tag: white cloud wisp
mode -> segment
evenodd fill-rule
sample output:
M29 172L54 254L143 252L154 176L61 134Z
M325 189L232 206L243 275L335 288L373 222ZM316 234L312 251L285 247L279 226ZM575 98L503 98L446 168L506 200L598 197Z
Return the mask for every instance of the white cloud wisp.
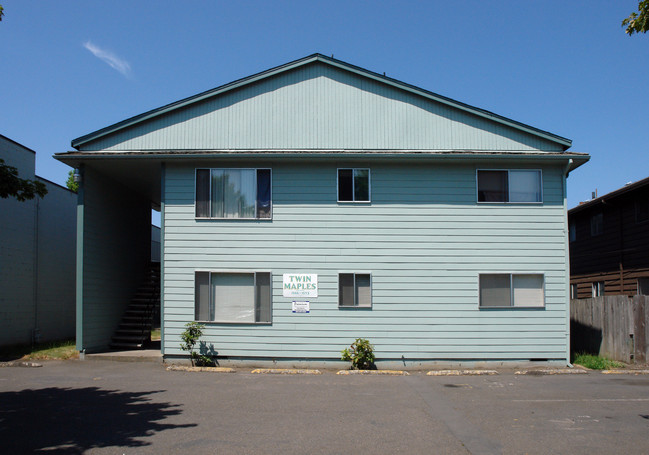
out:
M93 55L102 60L106 63L111 67L119 72L123 75L128 77L131 71L130 64L126 61L118 57L108 50L102 49L97 46L90 41L86 41L83 45L86 49L90 51Z

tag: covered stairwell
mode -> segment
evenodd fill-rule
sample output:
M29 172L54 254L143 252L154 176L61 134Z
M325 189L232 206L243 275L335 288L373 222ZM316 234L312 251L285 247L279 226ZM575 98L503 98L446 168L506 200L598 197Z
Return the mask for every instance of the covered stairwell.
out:
M142 349L151 341L151 332L153 325L154 317L159 316L160 308L160 267L159 263L151 263L144 280L127 308L113 337L110 346L113 349L123 350L132 349Z

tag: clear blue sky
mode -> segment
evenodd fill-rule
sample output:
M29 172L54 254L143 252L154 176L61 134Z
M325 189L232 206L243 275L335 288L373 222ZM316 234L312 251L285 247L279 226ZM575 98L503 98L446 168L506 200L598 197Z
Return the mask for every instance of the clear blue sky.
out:
M626 36L619 23L637 8L637 0L551 1L362 1L93 1L61 0L54 1L0 0L6 11L0 29L0 133L37 151L36 172L43 177L64 185L69 168L50 157L55 153L71 150L70 140L134 115L272 67L319 52L414 85L572 139L572 151L591 153L591 161L571 174L569 181L569 207L587 199L596 187L600 195L649 175L649 35Z

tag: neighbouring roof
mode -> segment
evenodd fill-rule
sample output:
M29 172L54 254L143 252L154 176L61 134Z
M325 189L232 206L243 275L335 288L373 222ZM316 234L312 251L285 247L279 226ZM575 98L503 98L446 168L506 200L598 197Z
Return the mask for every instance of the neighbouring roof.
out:
M330 57L317 53L298 60L243 78L221 86L175 102L130 118L72 140L71 145L77 149L85 144L102 137L182 108L242 87L315 62L323 63L388 85L423 97L507 126L559 144L566 151L572 144L571 140L499 115L443 96L429 91Z
M616 198L626 194L640 189L649 185L649 177L648 177L641 180L628 184L623 187L591 200L583 203L569 210L569 214L575 213Z
M36 152L32 149L25 146L1 134L0 133L0 138L1 138L18 146L22 148L27 151L31 152L35 154Z

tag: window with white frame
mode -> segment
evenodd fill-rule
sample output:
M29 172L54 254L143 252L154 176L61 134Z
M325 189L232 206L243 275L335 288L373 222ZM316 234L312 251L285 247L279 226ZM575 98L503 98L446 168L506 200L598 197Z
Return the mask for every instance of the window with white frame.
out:
M480 274L479 279L479 307L484 308L533 307L544 307L544 274Z
M271 169L234 169L218 168L220 169L196 169L195 216L199 218L234 219L270 219L272 212L271 183Z
M570 283L570 298L573 299L577 299L578 297L578 286L576 283L572 283L571 285Z
M339 273L339 307L371 307L371 274L349 273Z
M603 213L600 212L591 216L591 236L595 236L600 235L603 233Z
M603 281L599 281L597 282L593 282L592 285L592 297L600 297L605 295L605 282Z
M538 203L542 202L542 174L541 170L477 170L477 202L519 203Z
M370 202L370 169L351 168L345 169L338 169L338 202Z
M230 323L271 323L271 278L269 272L225 272L195 271L195 320Z

